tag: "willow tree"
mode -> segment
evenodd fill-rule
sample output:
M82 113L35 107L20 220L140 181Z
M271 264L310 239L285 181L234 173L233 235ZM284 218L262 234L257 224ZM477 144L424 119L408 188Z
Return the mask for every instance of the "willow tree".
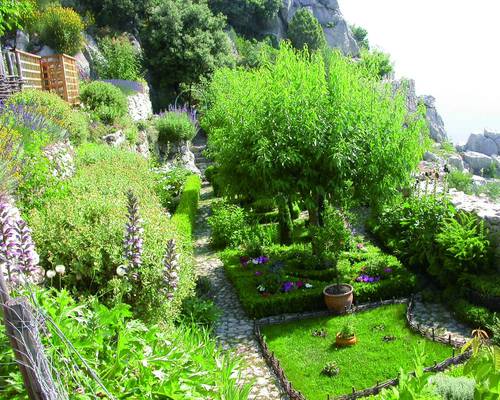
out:
M300 198L308 206L311 224L320 224L323 205L326 198L334 203L340 199L350 198L376 205L393 195L408 182L423 153L423 138L427 131L422 114L408 115L404 94L394 94L390 88L346 57L337 52L316 53L298 52L286 45L281 48L275 61L255 70L223 69L215 73L206 97L206 110L202 123L209 134L209 149L218 166L221 182L229 194L273 197L278 199Z

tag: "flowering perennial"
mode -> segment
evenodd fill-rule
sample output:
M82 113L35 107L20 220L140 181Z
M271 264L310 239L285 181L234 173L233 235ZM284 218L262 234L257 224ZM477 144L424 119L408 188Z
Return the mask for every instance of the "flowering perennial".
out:
M143 235L142 220L139 214L139 206L137 197L133 194L132 190L127 192L128 206L128 220L126 224L124 244L124 255L129 264L129 266L135 269L141 265L141 258L143 251L143 242L142 233Z
M10 204L11 203L4 197L0 199L0 263L3 267L2 273L6 274L7 279L12 286L27 282L38 284L43 280L44 272L42 268L38 265L39 261L39 257L35 249L30 230L26 223L20 216L18 209Z
M175 291L176 291L179 283L179 277L178 273L179 269L179 256L176 251L176 246L175 241L172 239L167 242L164 260L164 281L166 289L167 297L170 301L173 299Z

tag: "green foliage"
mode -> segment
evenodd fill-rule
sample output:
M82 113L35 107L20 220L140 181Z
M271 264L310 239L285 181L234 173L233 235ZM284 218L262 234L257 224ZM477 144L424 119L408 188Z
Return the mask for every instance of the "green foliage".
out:
M262 41L258 41L254 39L249 40L237 35L233 32L232 39L236 47L237 53L237 65L246 68L255 68L260 67L267 61L273 58L276 54L277 50L272 47L272 42L270 38L266 38Z
M0 36L3 36L7 32L14 29L22 29L24 24L28 20L34 15L35 7L34 2L30 0L5 0L0 3Z
M337 348L333 345L336 334L351 316L312 318L278 324L268 325L261 328L269 348L279 360L282 368L294 387L310 400L325 400L327 396L334 397L350 394L353 386L357 389L368 388L379 382L396 378L400 369L413 370L414 346L420 346L424 365L432 365L434 360L441 361L451 356L453 350L448 346L425 339L408 328L405 317L406 306L401 304L380 307L356 314L356 336L361 339L357 345L345 348ZM340 374L333 379L320 373L325 364L334 360L340 369ZM312 336L314 330L327 332L326 338ZM421 371L416 374L425 384L428 376ZM385 336L395 336L395 340L387 342L383 340ZM402 385L407 382L404 376L398 389L403 393ZM399 399L411 400L416 399L407 395ZM440 399L437 397L425 397L420 400Z
M116 87L109 83L105 82L93 81L93 82L82 84L80 92L80 98L85 107L91 114L93 118L106 124L112 124L119 118L124 116L128 110L127 100L124 94Z
M500 394L500 347L496 346L486 346L482 345L479 338L477 336L462 349L464 350L472 346L473 356L464 367L464 374L474 378L476 385L474 392L474 399L489 400L494 400L499 398Z
M61 0L62 4L77 9L81 15L87 14L91 14L93 19L98 27L111 28L120 32L127 31L132 31L138 28L141 22L144 18L146 7L150 5L153 1L147 0L140 1L128 0Z
M215 328L215 326L220 316L221 312L215 305L212 300L202 299L195 297L187 297L182 304L182 308L181 321L187 322L205 327L211 329Z
M382 79L388 76L392 73L394 68L390 58L389 54L376 50L371 51L365 50L361 50L361 59L359 63L361 68L365 69L368 73L381 79Z
M166 144L169 143L177 143L181 141L188 141L193 139L197 132L197 128L186 113L180 112L165 112L156 119L155 125L159 133L159 141Z
M129 307L121 303L109 309L94 299L84 300L78 303L65 291L57 292L40 291L37 296L42 308L57 324L65 336L92 367L110 392L116 397L144 399L151 400L159 398L178 399L224 398L238 400L246 399L250 387L237 385L239 361L235 356L222 352L207 330L186 323L176 327L161 325L147 325L133 317ZM86 372L69 347L59 338L51 324L47 323L48 334L44 336L45 348L68 393L79 393L83 387L87 393L98 393L102 390ZM12 350L2 327L0 335L0 384L4 390L3 397L15 400L24 400L26 396L19 369L12 361ZM86 399L95 398L89 394L75 395L71 398ZM79 368L69 368L68 363L77 364Z
M369 50L370 47L368 38L368 34L367 30L359 26L353 25L351 25L350 28L355 40L360 48L361 49Z
M455 272L476 272L478 268L488 264L487 259L490 243L487 237L487 232L484 226L484 221L480 220L472 214L464 212L460 212L453 218L447 218L442 221L439 232L436 236L436 241L447 258L452 258L445 265L446 273Z
M96 71L100 79L118 79L136 81L143 79L141 68L141 59L139 54L126 35L113 37L107 36L99 41L99 48L104 58L96 59Z
M352 321L353 320L349 320L344 323L339 333L341 338L345 339L349 339L355 336L356 334L354 325Z
M36 22L35 29L38 33L41 41L51 47L58 52L64 53L72 56L79 52L83 47L83 37L82 33L85 27L81 17L73 9L57 6L53 6L43 11Z
M480 306L476 306L463 299L457 299L455 295L455 297L449 299L449 304L454 312L457 319L473 327L485 329L489 326L493 324L494 320L494 314L486 308Z
M198 205L201 187L201 178L197 175L191 175L186 180L181 198L175 213L172 218L172 222L176 226L179 233L184 238L184 243L187 248L192 247L192 237L198 209Z
M0 193L3 194L10 193L19 181L22 166L19 151L22 150L22 134L17 130L12 128L5 124L0 127Z
M158 174L157 183L157 192L160 198L162 205L171 212L174 212L177 207L180 200L180 196L184 187L185 183L191 172L182 167L176 167L164 173L161 169L157 170Z
M242 207L222 201L212 204L212 214L208 219L208 223L211 229L211 243L214 248L224 248L232 243L234 235L244 228L247 223L247 214Z
M316 50L326 46L326 41L325 36L321 25L311 11L307 8L300 8L294 15L291 20L288 27L288 36L294 47L301 50L306 47L311 50Z
M169 318L176 313L181 301L191 290L191 251L186 243L186 229L190 235L190 230L177 221L180 217L168 219L155 192L156 179L145 160L136 154L95 145L86 145L78 149L78 173L67 183L66 196L49 201L43 209L31 211L28 219L40 254L41 265L48 270L59 264L65 265L67 272L63 281L64 286L79 293L100 294L103 299L111 303L123 299L132 305L135 312L145 319ZM124 192L130 188L138 198L144 231L144 245L143 262L138 272L140 279L127 281L117 277L116 270L123 262L123 241L126 218L126 197ZM166 302L162 290L162 264L165 244L169 238L177 239L181 265L179 289L173 302Z
M71 108L71 106L57 95L53 93L31 89L27 89L12 95L6 102L7 105L16 105L27 106L33 112L42 116L46 119L68 132L70 140L75 144L79 144L86 141L88 134L88 122L84 114Z
M208 4L215 14L220 13L224 14L227 18L228 23L239 32L249 35L255 34L259 26L272 19L277 15L282 4L282 0L208 0Z
M454 188L467 194L472 194L473 192L472 174L468 172L458 171L460 170L454 170L449 173L446 177L449 188Z
M451 377L444 374L438 374L429 378L428 382L433 388L436 393L444 400L474 400L474 395L475 381L472 379L464 377Z
M351 236L350 230L346 226L345 218L340 211L328 205L323 215L324 222L322 226L312 228L313 244L313 248L315 248L318 256L326 260L330 257L336 260L342 251L346 250L349 248Z
M326 53L326 66L322 55L295 51L286 45L282 45L275 63L254 70L224 69L217 71L204 99L207 109L202 120L202 126L209 134L210 157L216 162L219 182L228 194L252 198L296 195L310 211L319 210L319 201L329 194L334 205L346 198L367 202L376 207L411 181L411 171L415 168L423 153L421 144L427 128L420 115L408 117L403 95L394 96L391 89L373 78L368 78L360 68L338 52Z
M141 34L145 63L151 75L155 87L159 91L178 90L181 83L189 86L198 82L218 68L227 65L232 65L232 58L229 40L224 31L225 21L221 15L214 16L205 1L181 0L165 0L149 8L147 20L143 27ZM167 104L158 104L163 107Z

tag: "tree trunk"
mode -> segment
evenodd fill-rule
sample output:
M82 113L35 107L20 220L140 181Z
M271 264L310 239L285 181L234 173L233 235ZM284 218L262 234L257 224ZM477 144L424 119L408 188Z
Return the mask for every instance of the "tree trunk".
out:
M285 197L281 197L278 201L279 218L280 236L280 243L284 245L290 245L292 242L293 222L291 218L291 214L287 199Z

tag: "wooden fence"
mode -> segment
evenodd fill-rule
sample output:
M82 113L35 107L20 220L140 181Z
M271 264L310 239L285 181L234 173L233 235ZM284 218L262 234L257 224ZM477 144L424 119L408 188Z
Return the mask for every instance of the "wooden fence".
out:
M23 89L32 89L52 91L68 102L73 105L79 104L79 84L77 63L75 58L63 54L40 57L20 50L4 51L0 50L0 100L4 99L14 93Z

